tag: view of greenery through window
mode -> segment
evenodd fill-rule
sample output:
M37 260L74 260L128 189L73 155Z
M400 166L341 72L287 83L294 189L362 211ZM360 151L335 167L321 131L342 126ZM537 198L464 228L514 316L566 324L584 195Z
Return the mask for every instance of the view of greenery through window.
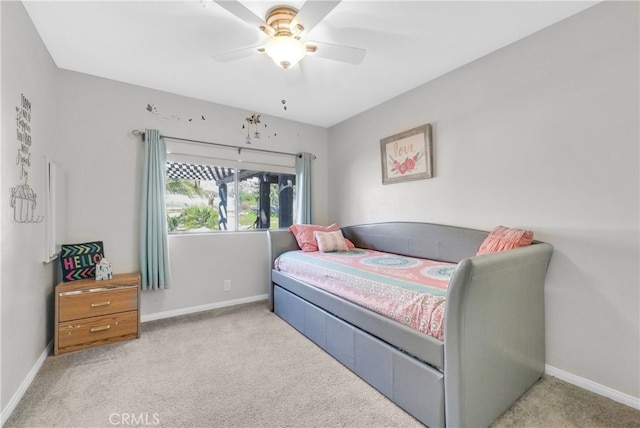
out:
M287 227L293 223L293 206L295 175L260 171L227 168L214 179L188 178L176 178L177 173L168 172L166 191L166 206L169 233L200 232L208 232L222 230L230 231ZM192 172L191 177L199 174ZM216 168L216 173L223 169ZM188 166L195 170L193 165Z

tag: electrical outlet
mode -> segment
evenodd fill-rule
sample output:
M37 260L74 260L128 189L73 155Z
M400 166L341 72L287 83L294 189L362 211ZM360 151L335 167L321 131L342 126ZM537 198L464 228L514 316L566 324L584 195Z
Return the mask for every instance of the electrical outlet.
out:
M232 291L231 290L231 280L224 280L224 286L223 290L226 292Z

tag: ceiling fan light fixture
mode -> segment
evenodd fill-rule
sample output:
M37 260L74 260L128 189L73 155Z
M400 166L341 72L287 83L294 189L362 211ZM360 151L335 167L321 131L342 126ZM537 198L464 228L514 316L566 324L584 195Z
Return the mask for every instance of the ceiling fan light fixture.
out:
M304 44L299 40L294 37L287 35L277 35L268 40L265 45L265 51L273 60L278 66L286 69L294 66L305 56L306 52Z

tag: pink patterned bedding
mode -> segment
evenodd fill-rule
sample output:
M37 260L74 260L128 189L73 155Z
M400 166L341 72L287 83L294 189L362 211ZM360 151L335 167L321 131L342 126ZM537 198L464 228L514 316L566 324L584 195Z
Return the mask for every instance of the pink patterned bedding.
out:
M444 335L443 324L446 290L451 276L455 270L457 264L415 258L370 250L357 248L346 252L333 252L329 253L293 251L282 254L275 262L275 269L392 319L433 337L442 340Z

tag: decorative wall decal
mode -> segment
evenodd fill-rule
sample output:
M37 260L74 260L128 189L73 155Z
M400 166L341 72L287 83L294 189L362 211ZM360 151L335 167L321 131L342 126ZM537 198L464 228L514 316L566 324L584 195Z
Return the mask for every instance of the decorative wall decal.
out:
M35 211L37 203L36 199L37 195L26 183L11 188L10 205L14 211L14 220L18 223L39 223L44 220L44 216L36 215Z
M246 144L252 144L252 137L255 139L260 139L261 136L258 130L258 126L261 122L260 120L261 114L254 114L244 119L248 123L247 128ZM255 132L251 135L251 125L255 126ZM245 127L243 124L243 130ZM266 123L265 126L266 128Z
M62 273L62 277L64 282L95 277L96 270L96 266L104 257L104 248L102 240L79 244L65 244L61 246L60 260Z
M20 105L15 107L16 111L16 135L19 145L16 158L16 164L18 167L18 176L22 183L10 188L10 205L14 211L13 220L19 223L39 223L44 220L44 216L39 216L35 213L37 194L28 186L29 170L31 163L31 148L32 144L31 129L31 115L32 105L28 98L21 94L21 101Z
M169 120L177 122L180 122L181 120L180 116L176 115L164 115L160 114L156 106L152 104L148 103L146 107L145 108L146 111L164 120ZM201 114L201 121L205 121L207 120L204 115ZM187 121L191 123L192 121L193 123L193 118L188 118Z
M147 104L145 110L154 115L164 120L171 121L180 122L180 117L176 115L169 115L171 116L161 115L158 111L158 110L155 105L151 104Z

